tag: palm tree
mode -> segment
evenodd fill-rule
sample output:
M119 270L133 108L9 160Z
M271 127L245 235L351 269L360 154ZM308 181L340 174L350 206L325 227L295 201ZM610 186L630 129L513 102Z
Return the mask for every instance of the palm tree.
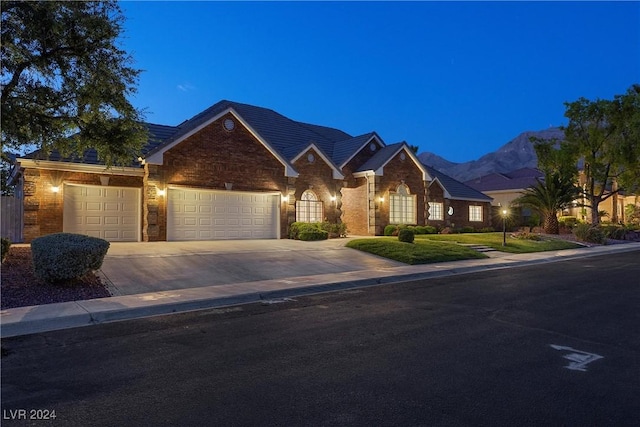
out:
M521 197L517 198L514 203L531 208L539 212L543 219L543 228L545 233L552 234L559 234L559 223L557 217L557 212L569 206L579 196L579 189L570 178L564 177L558 172L554 172L545 174L545 180L540 180L534 185L526 189Z

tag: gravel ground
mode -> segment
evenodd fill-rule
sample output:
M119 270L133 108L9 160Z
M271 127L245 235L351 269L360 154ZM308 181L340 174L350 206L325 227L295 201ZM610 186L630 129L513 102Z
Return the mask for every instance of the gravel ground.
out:
M89 299L109 297L109 293L95 273L89 273L80 279L60 284L49 284L40 280L34 275L30 247L11 247L7 256L1 267L0 301L1 309Z

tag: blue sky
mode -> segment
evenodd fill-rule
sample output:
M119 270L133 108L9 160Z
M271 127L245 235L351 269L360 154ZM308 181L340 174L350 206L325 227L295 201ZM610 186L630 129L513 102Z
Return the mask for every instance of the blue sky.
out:
M133 55L136 67L144 70L133 105L146 109L148 122L176 125L222 99L268 107L294 120L334 127L356 136L375 130L387 144L403 141L457 162L476 159L511 140L522 132L566 124L564 103L581 97L610 99L640 81L640 2L220 2L121 2L126 20L123 47Z

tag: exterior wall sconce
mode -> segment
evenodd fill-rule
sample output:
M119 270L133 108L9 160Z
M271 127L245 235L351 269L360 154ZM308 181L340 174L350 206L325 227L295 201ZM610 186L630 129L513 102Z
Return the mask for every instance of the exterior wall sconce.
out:
M164 197L166 193L166 190L162 189L157 189L157 195L160 197Z
M331 196L330 198L331 202L336 202L336 198L337 200L336 196Z
M380 203L384 203L385 200L384 197L379 197L379 201Z
M225 183L225 189L228 191L232 190L233 184L234 183L226 182Z
M59 186L53 186L52 185L51 190L53 193L58 193L60 189Z

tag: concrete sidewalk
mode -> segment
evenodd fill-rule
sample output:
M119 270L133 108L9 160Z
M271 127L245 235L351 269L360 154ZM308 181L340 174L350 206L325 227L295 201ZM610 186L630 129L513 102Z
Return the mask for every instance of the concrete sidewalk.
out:
M2 338L109 322L208 308L221 307L256 302L271 303L283 298L412 280L433 278L527 265L540 264L558 261L640 250L640 242L614 245L524 254L502 254L492 258L410 266L403 265L333 273L282 278L136 294L89 300L9 309L0 311L0 334Z

